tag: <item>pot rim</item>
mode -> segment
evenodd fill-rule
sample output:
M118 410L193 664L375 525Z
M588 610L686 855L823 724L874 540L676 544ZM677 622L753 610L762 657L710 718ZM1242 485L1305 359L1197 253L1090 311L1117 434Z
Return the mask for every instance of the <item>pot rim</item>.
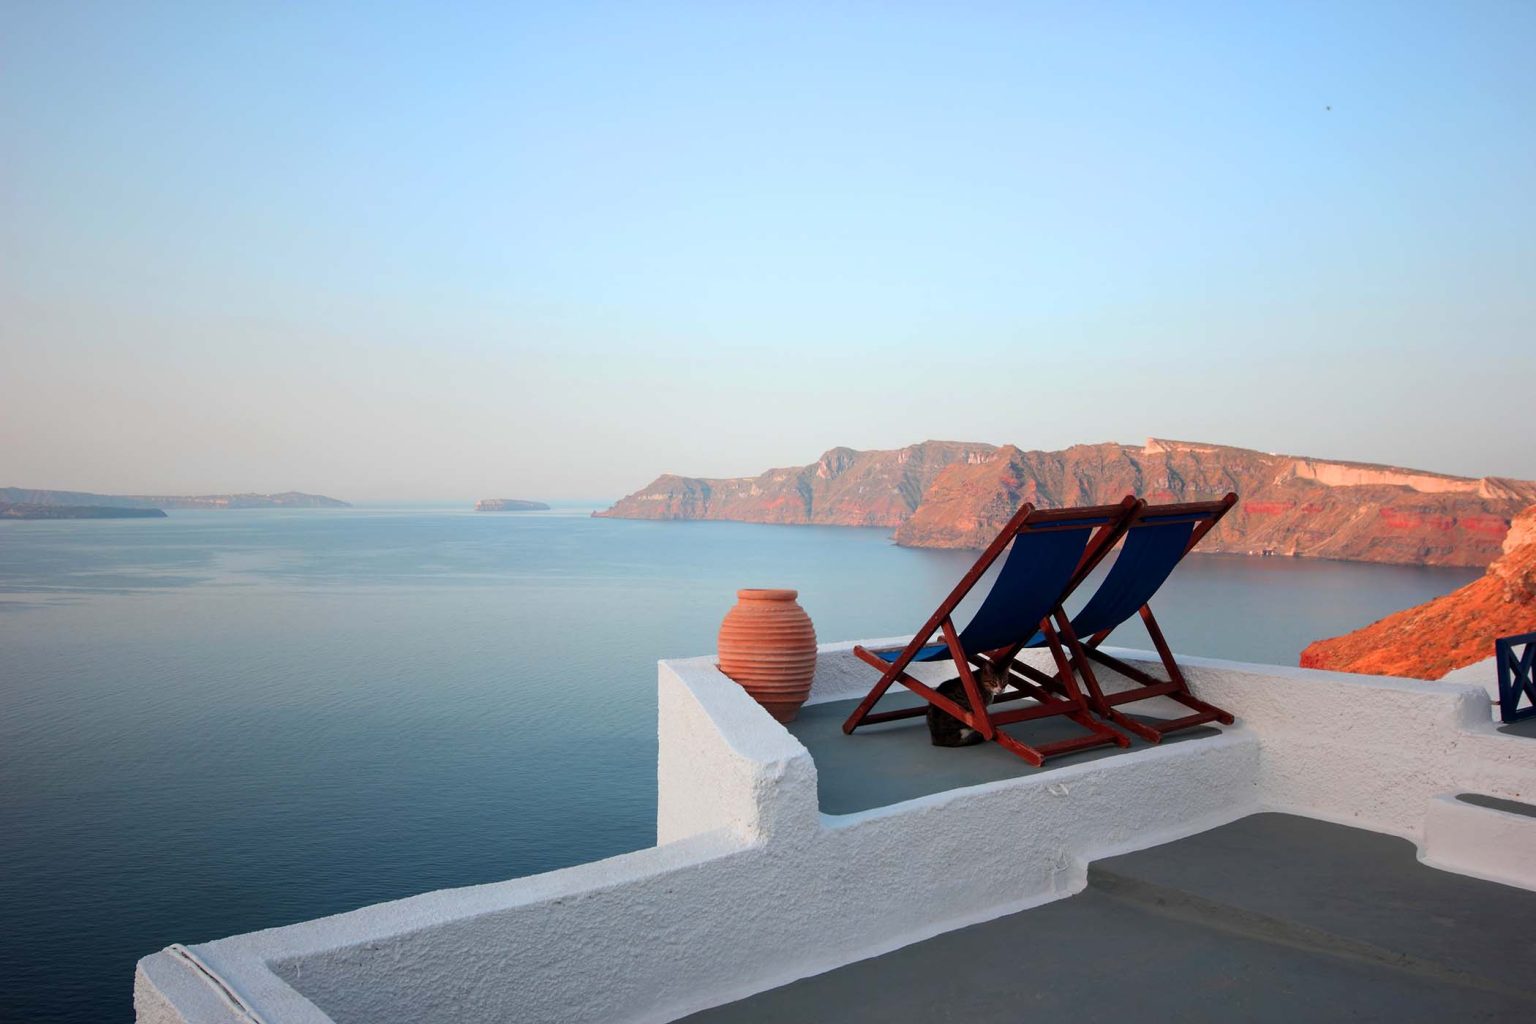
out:
M738 600L794 601L798 596L798 591L794 589L776 588L744 588L737 591Z

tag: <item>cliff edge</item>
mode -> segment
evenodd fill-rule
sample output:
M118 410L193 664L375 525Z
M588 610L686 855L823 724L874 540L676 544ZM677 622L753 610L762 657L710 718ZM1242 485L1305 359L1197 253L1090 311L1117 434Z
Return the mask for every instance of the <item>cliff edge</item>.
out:
M832 448L808 466L772 469L755 477L720 479L664 475L596 516L617 518L730 520L765 523L895 527L912 515L939 474L949 466L981 464L998 451L993 445L960 442L928 441L897 450L859 451L844 447Z
M1111 443L1079 445L1057 451L1025 450L1009 445L930 441L896 450L873 451L833 448L811 465L770 470L756 477L717 479L664 475L598 515L648 519L720 519L767 523L893 527L896 543L915 547L980 549L1024 500L1046 508L1114 502L1131 492L1158 502L1213 499L1235 490L1243 500L1202 543L1201 551L1327 558L1385 563L1485 567L1495 556L1513 515L1536 500L1536 482L1496 478L1468 478L1389 466L1274 454L1220 445L1153 438L1140 446Z
M1495 638L1536 631L1536 504L1517 515L1502 545L1502 552L1482 577L1454 592L1389 616L1359 630L1309 645L1300 656L1302 667L1437 680L1449 672L1492 656Z

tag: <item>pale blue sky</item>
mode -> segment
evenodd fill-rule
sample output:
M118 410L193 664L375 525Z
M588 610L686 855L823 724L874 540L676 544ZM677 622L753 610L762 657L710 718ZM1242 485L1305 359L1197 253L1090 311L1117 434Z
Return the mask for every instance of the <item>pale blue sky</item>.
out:
M151 4L0 1L0 484L144 492L303 488L355 499L618 496L664 471L727 476L813 460L827 446L894 447L933 436L1043 447L1160 435L1465 473L1536 477L1530 393L1536 370L1536 4L1237 4Z

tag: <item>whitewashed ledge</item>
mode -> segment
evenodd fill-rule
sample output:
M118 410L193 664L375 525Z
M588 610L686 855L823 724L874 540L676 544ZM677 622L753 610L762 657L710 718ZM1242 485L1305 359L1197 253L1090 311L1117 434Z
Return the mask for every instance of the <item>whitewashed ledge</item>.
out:
M323 919L156 953L138 962L134 999L139 1024L396 1024L528 1021L664 1022L948 931L1071 895L1084 887L1090 861L1183 838L1260 811L1288 812L1396 835L1415 842L1425 863L1536 890L1535 819L1453 802L1459 792L1536 802L1536 741L1498 732L1482 685L1412 681L1196 658L1181 659L1195 691L1239 716L1220 736L1143 749L841 816L819 812L816 763L803 745L703 657L659 663L658 846L555 872L409 898ZM822 647L811 703L861 696L873 678L843 642ZM1117 651L1126 660L1146 662L1145 652Z

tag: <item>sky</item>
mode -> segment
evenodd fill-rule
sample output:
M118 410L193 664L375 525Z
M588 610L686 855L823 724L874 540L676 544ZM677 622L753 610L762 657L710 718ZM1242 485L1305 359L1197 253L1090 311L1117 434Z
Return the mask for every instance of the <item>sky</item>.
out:
M1082 3L313 4L0 1L0 485L137 493L306 490L354 500L613 499L665 472L730 476L810 462L828 447L893 448L930 438L1013 443L1027 449L1161 436L1474 475L1536 476L1536 60L1536 5L1521 2L1208 4Z

